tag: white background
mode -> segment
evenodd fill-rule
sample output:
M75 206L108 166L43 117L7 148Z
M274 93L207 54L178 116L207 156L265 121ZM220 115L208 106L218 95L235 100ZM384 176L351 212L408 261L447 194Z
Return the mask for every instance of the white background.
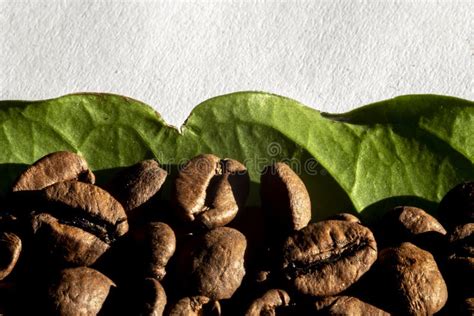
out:
M130 96L150 104L171 124L180 125L195 105L210 97L241 90L263 90L291 97L317 109L334 112L345 111L363 104L409 93L435 93L473 99L474 19L474 1L363 1L294 1L288 2L266 1L161 2L139 1L0 1L0 99L43 99L81 91L111 92Z

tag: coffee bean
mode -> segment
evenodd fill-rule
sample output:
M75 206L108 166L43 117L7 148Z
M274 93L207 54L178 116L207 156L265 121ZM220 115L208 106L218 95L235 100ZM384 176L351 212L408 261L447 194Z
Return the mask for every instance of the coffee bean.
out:
M108 278L97 270L85 267L80 267L76 268L71 268L60 271L59 275L51 284L48 289L48 304L50 308L49 312L55 315L61 315L65 316L72 315L94 315L98 314L107 298L111 287L115 287L115 284Z
M161 285L158 281L152 278L148 278L144 280L143 289L143 296L142 294L143 305L142 309L138 315L162 316L167 302L167 300L165 291Z
M390 315L390 314L378 308L355 297L347 296L333 296L331 297L326 297L319 300L314 303L315 310L318 314L325 315L345 315L349 316L356 315L371 315L386 316Z
M474 223L468 223L468 224L457 226L452 232L449 237L449 253L447 265L449 282L453 294L465 296L474 296L474 286L472 280L474 280Z
M162 281L166 273L165 268L169 260L174 254L176 247L176 238L174 232L167 224L159 222L153 222L146 225L145 230L145 246L144 248L146 253L145 260L147 263L147 274L152 277Z
M273 231L280 236L285 236L293 230L299 230L306 226L311 218L311 204L309 195L303 182L293 170L286 163L277 163L266 167L263 171L261 177L261 195L262 207L267 215L267 220L272 226Z
M48 154L37 161L21 174L14 184L12 190L13 191L38 190L58 182L70 180L76 180L94 184L95 180L95 176L89 169L87 162L80 156L71 152L61 151Z
M15 266L21 253L22 245L21 239L13 233L7 232L0 232L0 281L4 279L11 273Z
M220 305L218 301L214 301L207 297L203 296L194 296L190 297L185 297L181 299L171 306L169 310L168 316L221 316L221 309Z
M225 225L231 221L236 215L239 209L244 206L249 190L249 177L245 166L236 160L228 159L221 159L216 156L207 154L198 156L189 161L183 169L179 171L178 177L175 182L175 187L173 197L178 213L183 220L187 222L194 222L209 229Z
M395 246L402 242L410 242L421 248L429 251L434 255L445 255L447 240L445 236L447 233L443 226L432 216L420 208L409 206L399 206L386 213L379 228L383 237L382 243L386 246Z
M244 261L244 256L247 244L246 240L243 234L234 229L226 227L220 227L214 229L199 237L181 270L179 276L184 282L188 292L194 295L200 295L208 297L214 300L229 299L240 285L245 274Z
M311 224L301 230L294 233L286 240L283 246L283 256L282 271L284 276L297 292L305 295L318 296L336 295L346 289L360 278L369 269L376 259L377 255L376 243L372 233L369 229L356 223L336 220L329 220Z
M378 278L383 299L390 312L408 315L431 315L439 311L446 303L448 294L446 284L433 257L429 252L425 251L410 243L403 243L397 247L383 249L379 255L379 270Z
M123 207L112 196L102 189L94 185L75 181L67 181L54 184L42 190L41 198L44 203L42 207L45 212L32 215L31 225L38 247L44 249L59 261L76 265L91 265L104 253L115 240L125 234L128 230L127 218Z
M144 160L121 171L112 179L106 188L123 206L128 215L129 214L139 207L146 203L156 195L165 181L168 173L160 167L157 161L153 160Z
M268 291L261 297L252 302L252 303L245 314L247 316L273 315L277 315L276 310L279 308L283 308L289 305L290 299L289 295L283 290L279 289L272 289Z
M458 225L474 222L474 181L461 183L452 189L444 196L439 205L438 211L440 219L445 223L448 228L452 228Z

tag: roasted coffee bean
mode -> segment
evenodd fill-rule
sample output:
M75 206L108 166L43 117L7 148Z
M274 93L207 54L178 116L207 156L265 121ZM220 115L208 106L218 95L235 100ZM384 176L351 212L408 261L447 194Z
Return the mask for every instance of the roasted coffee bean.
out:
M146 273L151 277L161 280L163 279L166 273L165 268L169 260L174 254L176 247L176 238L174 232L167 224L159 222L153 222L146 225L145 230L145 245L144 250L146 254L145 257L145 262L147 262Z
M245 314L247 316L273 315L277 315L277 308L283 308L289 305L290 299L289 295L283 290L279 289L273 289L268 291L261 297L252 302L252 303Z
M352 214L348 213L339 213L328 218L327 220L339 220L351 222L361 224L361 222L359 218Z
M448 270L448 276L450 285L456 295L470 296L474 296L474 284L472 280L474 280L474 223L470 223L461 226L457 226L449 236L449 253L447 266Z
M56 315L97 315L101 309L112 287L116 285L108 278L97 270L85 267L79 267L77 268L71 268L62 270L57 277L48 288L48 299L49 313Z
M106 188L123 206L128 215L131 212L144 204L154 197L155 197L163 184L167 176L167 172L159 166L158 162L154 160L144 160L121 171L111 180L109 185Z
M185 282L185 286L188 292L193 295L200 295L208 297L214 300L229 299L240 285L245 274L244 261L244 256L247 244L246 240L243 234L234 229L226 227L220 227L212 230L197 239L194 247L182 267L179 276Z
M410 243L406 242L397 247L387 248L381 251L379 255L379 265L378 278L383 299L390 312L406 315L431 315L439 311L445 304L447 300L447 288L444 280L433 257L429 252L425 251Z
M474 181L462 183L456 186L447 193L440 202L438 211L440 220L449 228L450 228L467 223L474 223Z
M95 181L95 176L89 169L88 165L84 158L72 152L61 151L48 154L37 161L21 174L14 184L12 190L13 191L39 190L58 182L72 180L76 180L93 184Z
M377 258L377 246L372 233L368 228L356 223L337 220L329 220L311 224L299 231L293 233L285 242L283 246L283 256L282 271L284 276L298 293L313 296L326 296L338 294L356 282L371 266Z
M39 249L43 249L52 255L56 260L77 265L91 265L105 252L114 241L128 231L128 223L124 209L112 196L102 189L94 185L75 181L67 181L54 184L42 190L41 197L44 202L43 206L45 213L33 214L31 222L36 243Z
M371 315L386 316L390 315L390 314L376 307L357 298L349 296L333 296L331 297L326 297L319 300L314 303L315 310L322 315L339 315L356 316Z
M194 222L209 229L225 225L231 221L236 215L239 209L244 206L249 190L249 177L245 166L236 160L228 159L221 159L216 156L207 154L198 156L189 161L183 169L179 171L178 177L175 182L175 187L173 197L174 203L181 218L187 222Z
M464 316L470 316L474 315L474 297L470 297L463 300L458 309L459 314L457 315Z
M11 273L15 266L21 253L22 245L21 239L13 233L7 232L0 232L0 281L4 279Z
M395 208L390 212L388 213L388 217L393 220L390 224L397 227L400 231L394 231L394 233L398 233L409 236L422 234L429 232L436 232L442 235L446 235L446 231L444 228L434 217L430 215L420 208L408 206L400 206Z
M402 242L410 242L421 248L429 251L435 255L444 255L447 240L445 236L447 233L443 226L433 217L420 208L409 206L399 206L386 213L379 228L383 237L383 244L386 246L395 246Z
M308 224L311 218L311 204L309 195L303 182L299 177L287 164L278 162L264 169L261 176L261 196L262 206L267 216L267 222L271 223L273 232L281 236L285 236L293 230L300 230Z
M172 306L170 307L168 315L171 316L221 316L221 309L220 305L218 301L214 301L207 297L203 296L195 296L191 297L186 297L181 299Z
M146 278L143 287L143 291L142 298L143 302L142 309L138 315L143 315L158 316L163 315L164 310L167 302L166 294L161 284L156 280L152 278Z

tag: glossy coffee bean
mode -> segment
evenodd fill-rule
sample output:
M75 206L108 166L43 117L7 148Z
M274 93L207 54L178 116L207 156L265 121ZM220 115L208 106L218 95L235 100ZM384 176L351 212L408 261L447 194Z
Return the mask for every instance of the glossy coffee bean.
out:
M370 268L377 258L377 246L372 232L367 228L357 223L335 220L329 220L311 224L299 231L293 233L283 244L282 271L284 277L297 292L304 295L319 296L336 295L346 289L360 278Z
M4 279L11 273L15 266L19 258L21 252L22 246L21 240L18 236L13 233L7 232L0 232L0 281Z
M185 263L181 268L181 272L179 276L184 282L188 292L194 295L206 296L213 300L227 299L231 297L240 285L245 274L244 261L244 257L247 244L246 240L243 234L234 229L226 227L220 227L212 230L197 239L196 243Z
M41 158L23 172L16 181L13 186L12 191L39 190L58 182L73 180L81 181L94 184L95 180L95 176L89 169L88 165L84 158L72 152L61 151L49 154Z
M428 252L410 243L402 243L401 246L383 249L379 255L379 263L378 280L381 294L385 303L390 309L389 311L397 314L410 315L431 315L439 311L446 303L448 294L446 284L432 255Z
M281 309L289 305L290 301L290 297L284 290L278 289L272 289L263 294L263 296L253 301L248 309L245 314L247 316L273 315L277 315L276 310Z
M209 229L225 225L234 219L240 208L244 206L249 190L249 177L246 169L244 165L237 161L232 159L221 159L216 156L207 154L198 156L190 160L179 173L175 183L173 198L178 213L185 222L194 222L196 225L203 226Z
M85 267L79 267L77 268L71 268L62 270L57 277L52 282L48 288L48 301L47 303L50 308L49 313L56 315L61 315L65 316L72 315L97 315L103 306L111 288L116 286L111 280L97 270Z
M169 310L168 316L221 316L221 309L220 305L218 301L214 301L207 297L203 296L193 296L191 297L186 297L181 299L171 306Z
M314 306L317 313L323 315L335 315L360 316L364 315L385 316L389 316L390 314L376 307L357 298L349 296L329 296L331 297L326 297L319 300L314 303Z
M300 230L308 224L311 218L311 204L309 195L303 182L295 172L285 163L278 162L264 169L261 176L261 195L262 207L266 214L268 223L271 224L274 234L281 236L285 236L293 230Z
M156 196L167 177L167 172L161 168L158 162L154 160L145 160L126 168L117 174L110 182L106 188L123 206L128 215L129 214Z

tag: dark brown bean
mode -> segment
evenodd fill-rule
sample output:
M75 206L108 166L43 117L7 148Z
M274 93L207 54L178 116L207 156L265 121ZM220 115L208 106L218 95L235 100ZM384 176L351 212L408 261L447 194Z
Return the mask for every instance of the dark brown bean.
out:
M294 233L286 240L283 246L283 260L282 267L284 276L299 294L315 296L324 296L335 295L346 289L360 278L371 266L377 258L377 249L375 240L372 233L368 228L353 222L334 220L329 220L311 224L301 230Z
M179 171L178 177L175 182L175 188L173 196L174 203L181 218L188 222L194 222L209 229L225 225L231 221L236 215L239 209L244 206L249 190L249 177L245 166L236 160L228 159L221 159L216 156L207 154L198 156L189 161L183 169Z
M446 303L448 294L445 282L432 255L428 252L410 243L406 242L397 247L383 249L379 255L379 261L380 263L378 279L382 296L391 312L407 315L431 315L439 311Z
M21 239L13 233L7 232L0 232L0 281L4 279L11 273L15 266L21 253L22 245Z
M261 193L262 207L267 215L267 222L273 224L272 231L281 236L285 236L293 230L300 230L308 224L311 218L311 204L309 195L303 182L295 172L285 163L278 162L264 169L261 176Z
M50 307L50 312L56 315L61 315L65 316L72 315L95 315L99 313L109 293L111 287L115 287L115 284L108 278L100 272L90 268L84 267L72 268L62 270L57 277L48 288L48 304Z
M21 174L14 184L12 190L14 191L39 190L58 182L72 180L77 180L94 184L95 178L93 174L89 169L88 165L84 158L72 152L61 151L48 154L37 161Z
M361 222L359 218L352 214L348 213L340 213L327 218L329 220L341 220L361 224Z
M279 289L272 289L268 291L261 297L252 302L252 303L245 314L246 316L275 315L277 314L276 311L277 308L282 308L289 305L290 299L289 295L283 290Z

